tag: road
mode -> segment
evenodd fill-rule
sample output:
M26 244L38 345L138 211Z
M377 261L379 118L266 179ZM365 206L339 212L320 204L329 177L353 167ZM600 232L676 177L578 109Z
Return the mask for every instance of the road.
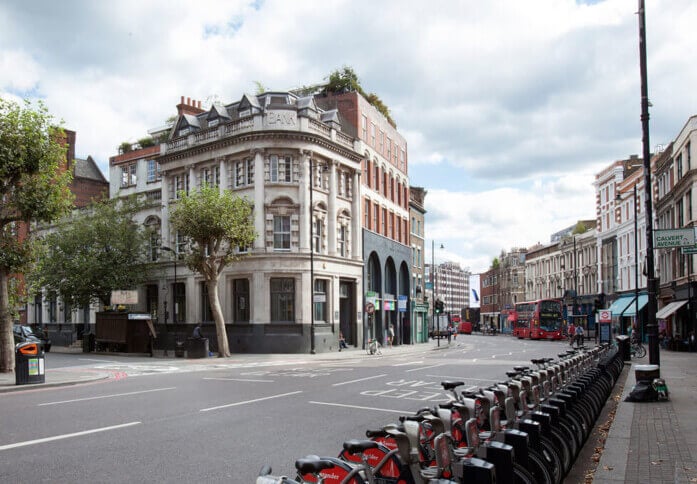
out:
M0 394L3 413L0 441L0 480L4 482L211 482L252 483L263 464L270 464L276 473L294 475L294 460L308 454L337 455L344 440L363 437L366 428L378 428L420 408L448 400L438 382L456 378L473 387L504 379L506 371L516 364L529 364L530 357L555 356L569 346L564 343L520 341L507 336L462 335L449 345L444 340L439 351L435 342L411 347L409 352L385 349L383 357L369 356L358 350L345 352L336 360L316 355L244 355L223 360L158 359L76 354L46 354L47 369L77 367L111 371L121 376L98 383Z

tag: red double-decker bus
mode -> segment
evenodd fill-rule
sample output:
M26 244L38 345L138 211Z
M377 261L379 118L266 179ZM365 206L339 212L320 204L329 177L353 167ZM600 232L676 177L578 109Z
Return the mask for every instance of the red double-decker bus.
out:
M515 312L513 324L513 335L519 338L542 339L551 339L556 340L563 339L562 328L563 322L562 301L554 299L542 299L540 300L518 303L515 306Z

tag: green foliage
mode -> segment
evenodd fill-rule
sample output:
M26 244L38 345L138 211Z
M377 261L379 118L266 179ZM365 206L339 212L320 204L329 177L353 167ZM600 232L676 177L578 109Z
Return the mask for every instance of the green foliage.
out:
M147 280L150 268L148 253L150 235L144 227L134 222L133 217L142 205L134 198L94 203L85 210L62 219L57 226L57 230L45 236L45 251L39 258L36 270L29 277L33 292L37 292L43 287L50 296L58 296L75 307L84 307L98 300L103 304L109 304L111 291L122 289L134 289Z
M573 235L583 234L584 233L589 230L589 229L583 221L579 221L574 228L572 232Z
M138 140L138 143L142 149L143 148L150 147L155 145L155 141L152 137L148 136L149 137L145 137Z
M253 82L255 86L255 93L256 95L260 95L267 91L267 88L259 81L253 81Z
M124 141L119 146L119 153L123 154L126 153L130 152L132 149L131 143Z
M225 266L239 257L235 252L237 248L250 246L256 237L252 215L252 204L247 199L234 196L227 190L221 193L217 187L204 186L188 194L183 191L170 216L170 222L175 229L194 243L193 250L187 257L187 263L191 269L203 275L207 281L215 280Z
M498 269L500 266L500 261L498 257L494 257L493 261L492 262L492 269Z
M68 187L71 177L70 172L65 170L65 149L60 142L64 137L64 133L41 102L34 106L26 100L22 106L0 98L0 201L0 300L0 373L14 370L14 343L12 334L10 274L25 271L34 259L36 246L31 232L25 234L21 229L31 222L50 222L68 211L72 205L73 199Z

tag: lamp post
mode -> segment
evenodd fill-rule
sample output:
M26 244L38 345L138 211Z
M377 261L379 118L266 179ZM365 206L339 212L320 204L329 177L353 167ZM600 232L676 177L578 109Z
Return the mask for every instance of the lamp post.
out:
M174 267L174 283L173 285L174 289L172 293L173 307L173 323L177 324L178 321L177 306L177 255L176 251L166 246L161 246L160 249L164 251L172 253L173 257ZM165 318L167 318L167 312L165 309Z
M649 106L647 76L645 13L644 0L638 1L639 28L640 66L641 90L641 112L642 134L644 178L645 203L646 263L648 300L647 311L648 316L646 325L648 336L649 362L653 365L660 365L660 360L658 342L658 336L656 320L657 304L657 279L655 278L652 209L651 177L650 168L649 114L648 110Z
M440 318L436 317L437 286L437 279L435 275L435 261L434 257L435 251L435 242L432 238L432 253L431 276L431 280L433 287L433 325L436 330L438 336L437 339L437 345L440 346ZM444 249L444 245L440 244L440 249Z

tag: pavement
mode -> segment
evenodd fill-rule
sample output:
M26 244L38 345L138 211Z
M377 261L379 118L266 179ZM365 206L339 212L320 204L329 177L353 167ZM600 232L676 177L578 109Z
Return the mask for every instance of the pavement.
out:
M676 352L660 349L660 372L669 389L669 400L660 402L629 402L625 401L636 382L635 366L648 364L648 357L627 363L603 412L596 423L596 427L564 483L603 484L672 483L697 483L697 353ZM15 374L0 374L0 393L23 390L88 383L123 376L110 372L78 367L51 369L45 373L45 383L15 385ZM439 346L435 342L413 345L398 345L391 348L383 348L383 356L367 356L364 350L350 348L346 350L311 355L233 355L234 359L257 360L281 357L292 360L332 361L356 358L376 358L418 353L449 348L448 342L444 341ZM215 364L221 362L217 357L198 360L184 360L193 364ZM62 352L61 347L53 347L52 352Z

